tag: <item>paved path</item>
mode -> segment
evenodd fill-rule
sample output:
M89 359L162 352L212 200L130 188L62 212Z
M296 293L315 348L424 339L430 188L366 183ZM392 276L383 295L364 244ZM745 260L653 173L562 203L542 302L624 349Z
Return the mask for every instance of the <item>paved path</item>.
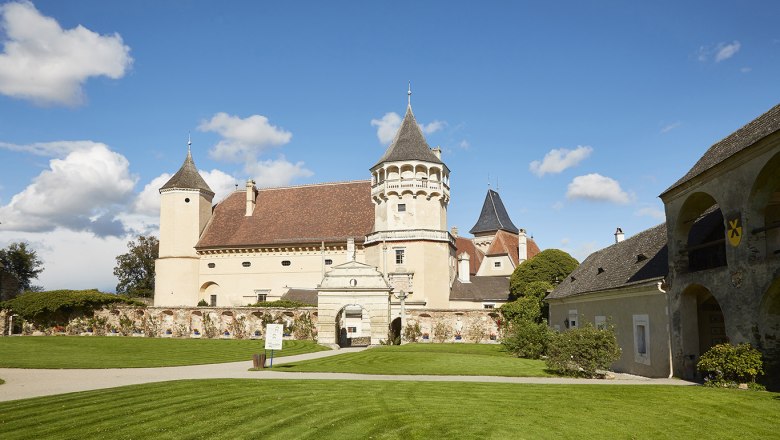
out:
M471 382L542 384L587 384L610 385L694 385L693 383L675 379L653 379L619 374L615 380L604 380L561 378L475 376L395 375L376 375L341 373L305 373L285 372L269 369L258 371L247 371L253 366L251 361L176 367L111 369L20 369L0 368L0 377L7 382L0 386L0 401L7 401L35 397L137 384L186 379L210 379L227 378L250 379L337 380ZM276 365L361 351L366 348L346 348L338 350L325 351L273 359Z

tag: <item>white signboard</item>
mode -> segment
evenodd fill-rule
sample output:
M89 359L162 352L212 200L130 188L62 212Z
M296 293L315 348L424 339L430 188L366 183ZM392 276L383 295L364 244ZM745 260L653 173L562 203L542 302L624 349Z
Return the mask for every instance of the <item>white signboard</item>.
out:
M265 347L266 350L281 350L283 341L283 324L267 324L266 330Z

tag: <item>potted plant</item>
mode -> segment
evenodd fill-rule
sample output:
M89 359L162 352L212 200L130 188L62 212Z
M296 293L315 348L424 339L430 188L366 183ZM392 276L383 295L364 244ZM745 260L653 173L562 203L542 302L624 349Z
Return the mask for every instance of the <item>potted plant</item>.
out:
M460 330L457 330L455 334L455 340L458 341L462 340L462 336Z
M430 334L426 332L422 334L422 339L425 340L429 340L430 338Z

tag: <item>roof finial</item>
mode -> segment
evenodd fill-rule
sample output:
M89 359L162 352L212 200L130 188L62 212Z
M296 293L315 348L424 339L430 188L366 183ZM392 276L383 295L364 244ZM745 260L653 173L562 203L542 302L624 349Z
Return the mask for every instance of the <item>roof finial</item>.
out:
M488 177L487 182L489 190L491 188L490 175L488 172Z
M411 108L411 93L412 95L411 87L411 83L409 80L408 91L408 107Z
M188 148L188 155L192 154L191 153L191 143L192 145L191 138L191 133L188 133L188 144L187 142Z

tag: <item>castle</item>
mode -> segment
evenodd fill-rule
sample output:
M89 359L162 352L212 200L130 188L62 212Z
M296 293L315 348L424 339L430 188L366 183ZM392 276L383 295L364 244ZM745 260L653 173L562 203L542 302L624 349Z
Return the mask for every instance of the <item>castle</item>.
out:
M442 160L440 148L430 148L409 105L399 129L383 156L370 169L370 180L258 189L252 180L212 207L214 194L198 172L189 149L183 165L160 189L161 196L159 257L156 262L155 307L194 306L202 301L213 307L233 307L286 298L314 305L318 303L318 288L333 269L352 262L375 268L382 276L396 308L398 294L404 295L406 307L413 309L492 309L507 301L509 293L508 277L518 264L540 252L533 240L513 224L497 192L489 189L476 225L470 230L474 239L459 237L456 227L448 231L447 210L450 199L450 170Z

